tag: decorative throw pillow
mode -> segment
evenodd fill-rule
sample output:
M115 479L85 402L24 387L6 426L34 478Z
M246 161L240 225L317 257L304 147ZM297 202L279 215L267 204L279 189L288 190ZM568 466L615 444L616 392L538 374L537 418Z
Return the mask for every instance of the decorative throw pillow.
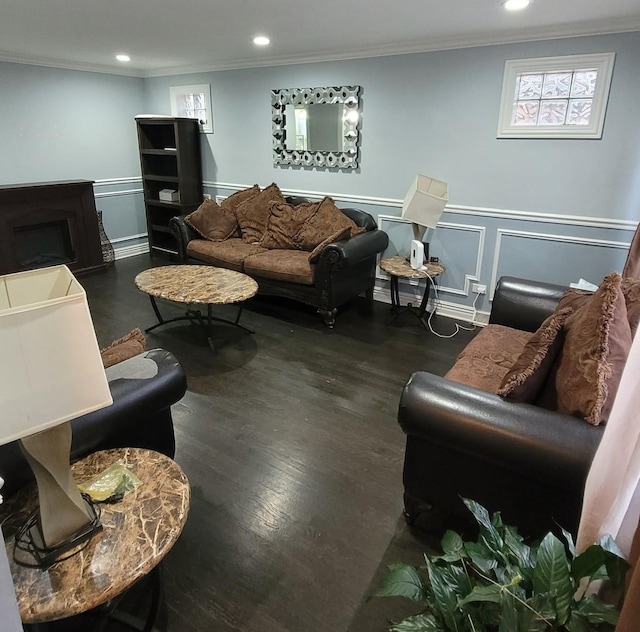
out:
M628 319L631 330L632 338L635 336L640 320L640 279L636 278L623 278L621 285L622 291L624 295Z
M219 205L225 210L230 211L235 214L235 210L240 204L249 199L256 196L260 193L260 187L256 184L253 186L243 190L238 191L224 199Z
M136 328L123 337L113 342L107 347L101 350L101 355L104 367L107 368L137 355L146 350L146 340L144 335L139 328Z
M311 215L294 237L294 241L298 248L312 252L319 245L328 239L332 239L343 230L348 229L348 236L354 236L366 230L358 226L338 208L330 197L325 197L318 205L316 212Z
M569 289L564 293L557 306L556 311L565 308L569 308L575 311L577 311L589 302L590 298L593 296L593 292L574 289Z
M583 417L594 426L607 421L632 341L623 294L621 290L621 274L615 273L605 277L599 288L582 307L567 318L565 325L565 339L556 374L557 411Z
M245 200L236 207L235 212L240 227L242 240L246 243L258 244L267 227L271 203L285 203L285 200L276 184L272 183L271 185L263 190L259 194Z
M235 214L228 210L223 209L214 200L204 200L202 204L196 210L185 217L183 220L204 238L213 241L223 241L236 234L238 227L238 223Z
M346 227L339 230L335 233L331 235L324 240L313 249L308 258L311 263L315 262L324 248L329 244L348 238L352 233L350 227Z
M316 212L319 203L315 202L308 202L295 206L285 203L272 203L270 204L267 228L262 237L260 243L262 247L270 249L300 249L294 241L295 236L310 216Z
M574 311L570 308L564 308L558 310L546 319L526 344L521 354L504 378L497 394L513 401L529 403L535 402L562 344L562 329L566 320Z

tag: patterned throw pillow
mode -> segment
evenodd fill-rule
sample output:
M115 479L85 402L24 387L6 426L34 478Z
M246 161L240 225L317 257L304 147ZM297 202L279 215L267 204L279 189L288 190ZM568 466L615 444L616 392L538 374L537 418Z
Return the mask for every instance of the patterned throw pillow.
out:
M623 278L621 285L622 291L624 295L628 319L631 330L632 337L634 337L638 328L640 321L640 279L636 278Z
M582 417L594 426L604 423L608 418L632 341L623 292L621 290L621 277L618 272L605 277L598 289L584 305L567 318L565 325L565 339L556 373L557 411Z
M103 363L105 369L139 354L146 350L146 340L144 335L138 327L131 331L131 332L119 339L113 342L107 347L101 350L101 355Z
M253 186L243 190L238 191L221 201L220 205L224 210L229 211L235 214L235 210L240 204L249 199L256 196L260 193L260 187L256 184Z
M184 221L200 235L204 238L213 241L223 241L233 236L237 233L238 223L234 213L221 207L214 200L204 200L202 204L194 211L185 217Z
M562 329L567 319L574 311L570 308L563 308L558 310L546 319L526 344L520 356L505 376L497 394L513 401L529 403L534 403L550 371L554 361L562 345Z
M269 215L267 228L262 237L260 243L261 246L268 249L299 249L298 245L295 243L294 238L303 225L316 211L319 203L315 202L308 202L295 206L285 203L271 203L269 210Z
M255 244L259 244L268 224L271 203L284 204L285 200L276 184L273 183L256 195L247 199L239 204L235 209L236 217L240 226L242 240L246 243Z

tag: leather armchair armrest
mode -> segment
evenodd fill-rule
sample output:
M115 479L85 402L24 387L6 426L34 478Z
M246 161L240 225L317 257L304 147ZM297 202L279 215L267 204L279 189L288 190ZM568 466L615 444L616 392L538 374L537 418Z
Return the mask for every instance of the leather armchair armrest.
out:
M498 466L570 491L582 490L592 460L603 433L603 428L591 426L583 420L530 405L510 402L499 397L425 372L413 373L403 391L399 406L398 420L404 432L457 451L494 464Z
M178 253L182 262L187 262L187 246L190 240L201 238L199 234L186 223L183 216L175 216L169 221L169 226L177 241L178 247Z
M503 325L524 331L535 332L546 318L553 313L562 295L568 288L564 286L505 276L498 281L494 295L489 323Z
M318 260L318 264L325 264L329 263L333 268L342 268L347 267L374 256L385 250L388 244L388 235L383 231L377 229L362 233L348 239L326 245L320 254Z

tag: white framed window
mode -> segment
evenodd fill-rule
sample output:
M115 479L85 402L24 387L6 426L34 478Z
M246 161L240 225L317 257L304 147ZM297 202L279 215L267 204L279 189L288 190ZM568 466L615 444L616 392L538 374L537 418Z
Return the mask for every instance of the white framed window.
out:
M591 54L506 61L497 134L497 138L601 138L610 86L615 54L611 53Z
M195 118L200 121L200 131L204 133L213 133L213 128L210 84L202 84L200 85L174 86L169 88L170 92L171 112L173 116Z

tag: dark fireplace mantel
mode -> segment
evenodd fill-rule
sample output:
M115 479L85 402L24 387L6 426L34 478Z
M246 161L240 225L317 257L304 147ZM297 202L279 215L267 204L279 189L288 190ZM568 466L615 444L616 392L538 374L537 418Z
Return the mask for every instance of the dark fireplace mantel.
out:
M97 214L92 181L84 180L0 185L0 275L63 263L78 275L104 269Z

